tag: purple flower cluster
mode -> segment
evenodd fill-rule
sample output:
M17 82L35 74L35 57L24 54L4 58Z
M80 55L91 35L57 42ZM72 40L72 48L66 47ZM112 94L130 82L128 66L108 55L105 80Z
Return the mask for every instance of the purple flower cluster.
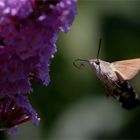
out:
M0 130L3 130L7 128L11 128L16 126L28 120L33 120L35 124L38 124L39 120L36 113L30 104L27 97L25 93L29 93L33 91L30 80L35 78L42 82L42 84L46 85L50 82L49 69L50 61L52 57L56 51L56 47L57 33L60 31L68 32L76 13L76 0L0 0L0 123L4 120L5 124L0 126Z

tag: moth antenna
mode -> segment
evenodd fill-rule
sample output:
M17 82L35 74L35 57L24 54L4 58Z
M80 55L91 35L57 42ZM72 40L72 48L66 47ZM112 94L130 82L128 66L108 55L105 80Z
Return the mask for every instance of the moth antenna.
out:
M81 59L76 59L73 63L73 64L76 68L80 69L85 66L83 63L79 63L80 61L89 63L89 60ZM78 65L77 63L78 61Z
M101 47L101 43L102 39L100 38L99 42L99 46L97 54L97 61L99 61L99 55Z

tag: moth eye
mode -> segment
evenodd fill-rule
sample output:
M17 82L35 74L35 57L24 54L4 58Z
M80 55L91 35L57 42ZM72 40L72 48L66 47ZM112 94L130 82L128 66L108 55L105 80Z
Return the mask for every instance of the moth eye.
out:
M99 61L95 61L96 65L99 65L101 63Z

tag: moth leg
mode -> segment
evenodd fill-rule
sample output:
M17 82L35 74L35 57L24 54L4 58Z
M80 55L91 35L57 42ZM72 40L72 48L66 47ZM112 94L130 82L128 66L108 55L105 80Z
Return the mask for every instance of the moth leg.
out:
M124 81L123 77L116 71L115 72L119 81Z
M106 96L108 97L112 96L112 93L110 92L106 92Z
M110 97L110 96L114 98L115 99L119 100L120 96L119 94L114 94L114 90L112 91L108 91L106 95L108 96L106 97Z
M110 89L106 86L105 85L106 91L106 96L108 97L113 96L113 91L112 90L108 90Z
M121 88L121 87L118 83L120 82L113 82L113 84L115 84L117 88Z

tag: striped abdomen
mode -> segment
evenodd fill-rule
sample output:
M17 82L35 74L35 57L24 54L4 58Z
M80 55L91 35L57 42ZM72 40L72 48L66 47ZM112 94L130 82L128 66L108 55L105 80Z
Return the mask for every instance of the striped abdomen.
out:
M113 92L112 96L117 98L121 104L123 108L127 109L129 110L134 108L140 105L140 100L138 99L138 95L136 93L133 89L132 86L127 82L129 81L125 81L117 83L119 86L119 88L114 89Z

